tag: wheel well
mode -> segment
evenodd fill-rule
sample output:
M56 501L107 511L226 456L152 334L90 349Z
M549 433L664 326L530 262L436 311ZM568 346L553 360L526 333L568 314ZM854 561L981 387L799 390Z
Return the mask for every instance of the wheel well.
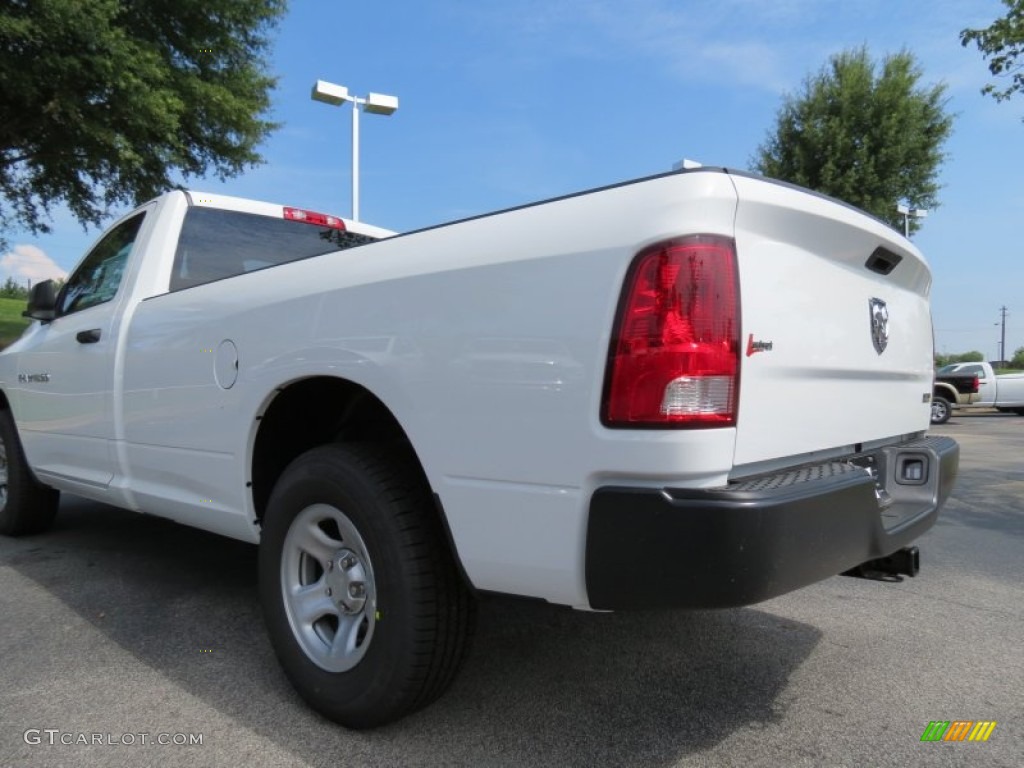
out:
M955 388L950 385L942 383L938 383L933 386L933 397L940 396L947 400L956 401L957 399L957 394Z
M311 448L333 442L392 442L398 450L408 450L422 473L422 468L405 433L391 411L375 396L365 388L346 380L328 377L317 377L297 381L279 390L262 415L253 450L251 481L254 507L258 519L262 519L270 494L279 477L290 462Z

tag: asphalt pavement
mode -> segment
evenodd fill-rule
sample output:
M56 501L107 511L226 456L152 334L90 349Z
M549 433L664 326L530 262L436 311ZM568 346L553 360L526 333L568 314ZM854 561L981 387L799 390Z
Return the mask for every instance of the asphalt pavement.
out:
M922 574L897 584L838 577L754 607L724 611L593 614L527 601L491 597L481 603L479 628L468 661L452 689L432 708L373 732L348 732L307 710L281 674L266 638L256 596L256 548L161 520L67 497L51 533L17 540L0 538L0 768L19 766L499 766L1024 766L1024 417L980 412L958 415L934 431L961 441L961 474L953 498L935 527L921 539ZM988 742L921 742L929 721L997 721Z

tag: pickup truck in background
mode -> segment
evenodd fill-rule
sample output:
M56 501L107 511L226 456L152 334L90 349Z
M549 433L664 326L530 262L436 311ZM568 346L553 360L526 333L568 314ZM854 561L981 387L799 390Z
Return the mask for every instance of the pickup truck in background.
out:
M975 372L968 373L959 371L945 372L941 369L936 374L933 385L931 416L931 424L945 424L951 416L954 407L970 405L980 398L980 390L979 376Z
M62 491L258 544L258 588L271 643L289 679L315 710L348 727L374 727L427 705L449 686L467 649L480 593L510 593L583 609L707 608L749 605L869 563L889 572L917 573L915 540L934 523L957 475L959 448L951 438L927 436L932 388L931 273L922 255L898 232L857 210L798 188L723 169L703 168L666 174L400 235L337 217L218 195L171 191L123 217L101 236L58 293L49 281L33 287L27 313L35 322L0 357L0 532L14 536L41 532L52 523Z
M966 362L946 365L939 369L936 376L936 386L941 382L953 381L955 377L975 377L977 381L977 396L970 398L968 402L958 401L955 407L969 406L995 408L1001 411L1024 416L1024 374L997 374L989 362Z

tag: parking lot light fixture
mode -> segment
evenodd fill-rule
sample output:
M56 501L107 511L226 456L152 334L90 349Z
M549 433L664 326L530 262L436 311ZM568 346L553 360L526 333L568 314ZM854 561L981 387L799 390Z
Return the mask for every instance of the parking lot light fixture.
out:
M366 113L388 116L395 112L399 105L398 97L390 95L370 92L366 97L360 97L350 94L347 87L318 79L312 88L311 99L333 106L341 106L347 102L351 102L353 106L352 113L352 220L359 221L359 116L360 106Z
M909 221L911 217L916 219L925 218L928 214L928 209L911 208L905 204L899 203L896 207L897 212L904 216L904 231L905 237L909 238Z

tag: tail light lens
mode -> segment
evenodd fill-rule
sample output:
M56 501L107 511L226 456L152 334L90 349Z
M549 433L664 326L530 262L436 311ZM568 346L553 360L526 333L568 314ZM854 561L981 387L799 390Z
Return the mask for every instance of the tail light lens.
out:
M609 427L656 427L699 428L733 426L736 422L739 378L739 300L734 240L720 236L696 235L657 244L639 253L627 274L610 348L601 419Z

